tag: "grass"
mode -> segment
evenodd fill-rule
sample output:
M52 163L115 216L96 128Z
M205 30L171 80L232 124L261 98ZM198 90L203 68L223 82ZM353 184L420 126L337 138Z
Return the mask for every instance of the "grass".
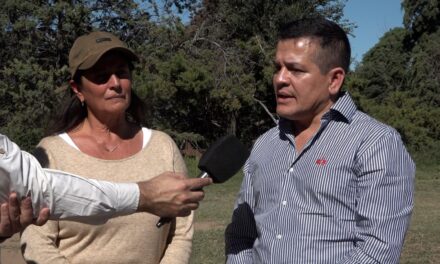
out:
M190 263L197 264L216 264L225 262L224 251L224 232L225 228L230 221L236 196L239 190L243 176L241 172L236 175L224 183L211 185L205 188L205 198L198 209L195 213L195 231L193 243L193 252ZM186 159L189 175L198 175L197 163L194 159Z
M409 230L406 238L403 252L401 258L401 263L410 264L423 263L430 264L439 263L440 255L440 203L440 179L433 179L431 180L418 180L416 183L415 206Z
M440 167L438 164L422 165L417 168L415 202L415 206L409 230L407 234L401 258L401 264L418 264L422 263L430 264L439 263L440 255ZM224 230L231 218L234 202L242 181L242 175L240 172L228 181L222 184L214 185L205 188L205 200L200 204L200 208L195 212L195 230L193 246L193 252L190 263L195 264L216 264L225 262L224 253ZM196 159L186 159L190 175L198 175Z

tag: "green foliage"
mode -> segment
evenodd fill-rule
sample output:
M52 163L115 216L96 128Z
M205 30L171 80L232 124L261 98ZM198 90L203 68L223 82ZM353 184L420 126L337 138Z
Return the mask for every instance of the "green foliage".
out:
M349 22L342 20L343 1L335 0L297 1L252 1L178 0L156 1L152 0L138 1L97 0L89 1L54 1L6 0L0 9L1 37L0 84L2 96L2 109L0 113L0 131L6 133L28 150L43 136L49 116L57 109L64 92L60 93L66 85L69 75L66 69L68 52L76 37L92 30L106 30L117 34L142 57L141 62L136 66L134 88L149 108L147 126L167 131L180 143L188 140L204 148L217 137L227 133L236 134L249 144L264 131L273 125L272 119L261 105L267 106L269 113L274 111L274 97L271 81L273 69L272 61L278 25L288 20L318 13L342 23L348 32L352 26ZM183 23L181 14L189 14L190 21ZM14 90L20 88L21 94Z
M425 103L432 107L436 107L440 106L440 24L438 30L431 34L422 36L414 47L411 54L412 64L410 74L411 78L409 84L413 91L412 95L421 99Z
M406 81L408 73L409 54L406 51L404 44L406 33L405 29L401 28L395 28L386 33L373 48L369 50L363 58L362 63L357 67L356 72L357 77L361 79L362 84L358 84L356 87L360 92L368 98L374 98L381 100L389 96L391 92L405 90Z
M214 98L215 103L211 109L214 114L215 119L210 119L214 129L209 131L208 135L218 135L218 132L236 134L246 142L249 143L265 130L274 125L272 120L258 102L259 101L266 105L270 112L274 111L274 97L271 79L273 71L272 61L277 33L277 29L281 23L301 17L305 14L311 15L320 13L337 21L342 17L342 10L343 4L339 1L242 1L234 1L230 0L222 1L207 0L203 2L203 7L197 12L188 28L188 33L191 37L184 47L187 53L204 62L204 66L208 68L214 82L214 86L210 95Z
M40 139L44 129L44 123L47 121L55 102L54 97L55 88L54 77L59 74L59 70L51 69L45 69L31 59L27 61L23 61L16 59L12 59L0 72L2 77L0 80L0 100L2 107L0 114L0 123L2 127L2 132L8 135L11 135L13 139L19 141L24 148L28 149L34 145Z
M440 30L438 1L416 1L408 0L403 2L405 10L405 28L395 28L386 33L380 40L364 57L361 63L349 77L346 83L347 88L352 94L362 109L382 121L396 128L418 162L428 163L440 161L440 155L437 151L440 147L440 118Z
M55 1L5 0L0 9L0 94L0 132L5 133L26 149L32 148L43 135L51 115L58 107L66 87L69 76L67 69L68 52L75 38L89 31L98 29L114 32L143 58L135 70L134 89L148 106L146 126L166 131L180 144L189 141L203 148L218 137L227 133L236 134L248 145L273 124L272 118L275 106L272 84L273 67L272 63L278 26L285 21L308 15L321 14L339 23L349 32L355 26L342 18L344 1L334 0L295 1L291 0L275 1L190 0L140 1L95 0L91 1ZM388 31L367 54L353 73L347 78L346 85L363 110L396 128L412 151L436 159L440 136L439 122L440 83L440 42L438 1L421 1L405 0L405 29L398 28ZM188 15L190 20L183 22Z
M413 43L417 42L420 37L424 34L430 34L434 32L439 28L440 24L440 1L436 0L403 0L402 6L405 10L403 22L410 36L409 41Z
M137 45L142 39L137 39L135 35L143 30L139 25L144 25L147 17L144 10L137 9L137 3L133 1L88 1L83 3L60 1L32 1L28 0L12 1L8 0L3 2L0 11L0 42L2 46L0 50L0 91L2 107L0 114L0 131L7 134L25 149L31 149L43 135L50 115L57 109L61 96L57 91L66 86L69 75L67 70L68 52L73 42L78 36L95 29L108 30L118 34L130 44Z

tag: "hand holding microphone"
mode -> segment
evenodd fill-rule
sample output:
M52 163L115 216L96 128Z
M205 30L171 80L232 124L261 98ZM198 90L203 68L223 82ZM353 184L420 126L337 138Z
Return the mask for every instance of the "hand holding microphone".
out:
M191 211L198 208L198 202L204 198L204 194L201 190L203 187L211 184L213 180L209 179L187 178L182 173L165 172L148 181L138 182L140 193L139 205L137 211L142 212L148 212L160 216L168 217L185 216L189 215ZM195 189L200 189L200 191L192 191Z
M238 171L243 165L249 155L248 151L236 137L232 135L228 135L221 138L211 145L203 155L200 160L198 166L201 172L197 179L211 178L213 183L223 183L237 173ZM169 218L161 218L156 225L158 228L172 220ZM197 189L201 189L203 185L198 188L192 189L197 193Z

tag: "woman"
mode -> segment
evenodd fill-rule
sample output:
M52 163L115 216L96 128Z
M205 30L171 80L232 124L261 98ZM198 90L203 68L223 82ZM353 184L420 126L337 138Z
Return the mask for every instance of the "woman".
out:
M175 171L186 172L186 167L177 147L171 138L162 132L151 130L140 126L141 102L132 91L132 63L139 59L125 44L112 34L104 32L95 32L79 37L74 43L69 55L69 67L71 74L70 86L75 96L62 117L55 127L55 135L44 138L39 145L41 150L38 155L50 167L85 176L114 181L136 181L149 179L165 171ZM87 224L68 221L49 221L45 226L28 228L22 235L22 247L25 259L29 262L46 263L188 263L190 255L193 230L191 216L177 219L159 229L155 227L158 217L146 212L112 219L101 225L98 219Z

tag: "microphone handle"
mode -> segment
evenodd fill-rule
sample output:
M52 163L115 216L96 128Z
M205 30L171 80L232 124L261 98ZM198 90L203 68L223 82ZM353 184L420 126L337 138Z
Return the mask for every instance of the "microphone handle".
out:
M156 227L159 228L165 224L171 222L172 218L165 217L161 217L157 223L156 222ZM203 171L202 171L198 177L199 178L205 178L209 177L208 173ZM195 189L191 191L198 191L203 189L201 188L199 189Z

